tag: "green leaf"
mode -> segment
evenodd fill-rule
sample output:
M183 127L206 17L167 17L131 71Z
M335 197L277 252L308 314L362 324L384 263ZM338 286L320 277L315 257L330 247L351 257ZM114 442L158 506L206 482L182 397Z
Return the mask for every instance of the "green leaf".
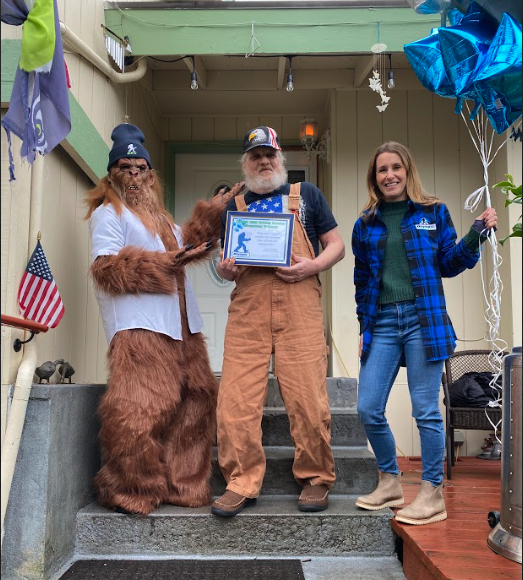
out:
M515 186L515 184L511 182L507 181L503 181L494 185L493 188L498 188L502 187L511 188Z

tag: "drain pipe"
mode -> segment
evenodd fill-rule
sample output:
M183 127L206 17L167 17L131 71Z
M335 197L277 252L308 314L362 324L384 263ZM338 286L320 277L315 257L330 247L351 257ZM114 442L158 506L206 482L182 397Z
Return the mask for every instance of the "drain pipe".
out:
M115 71L112 67L67 27L64 23L60 22L60 27L63 43L82 56L97 68L112 81L116 83L128 83L137 81L143 78L147 70L147 59L145 56L140 58L137 62L137 68L133 71L124 73Z
M37 365L37 353L36 338L24 345L22 360L18 370L11 407L9 412L1 456L2 465L1 476L1 542L3 546L4 532L4 522L19 449L20 445L25 418L35 370ZM33 250L32 241L36 240L41 227L43 192L43 179L44 157L38 154L32 166L31 183L31 199L29 237L29 258Z

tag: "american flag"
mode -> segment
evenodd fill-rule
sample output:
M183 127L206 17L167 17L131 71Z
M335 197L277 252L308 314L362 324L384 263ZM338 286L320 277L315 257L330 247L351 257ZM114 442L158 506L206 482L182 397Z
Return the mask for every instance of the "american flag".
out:
M18 293L18 300L20 311L25 318L42 324L54 329L59 323L65 312L64 306L39 240L35 249L29 261L21 281Z

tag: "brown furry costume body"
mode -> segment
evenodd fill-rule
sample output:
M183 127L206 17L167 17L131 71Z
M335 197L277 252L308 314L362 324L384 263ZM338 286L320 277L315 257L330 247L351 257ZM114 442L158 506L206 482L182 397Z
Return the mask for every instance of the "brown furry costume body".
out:
M154 181L144 188L141 195L125 196L117 174L110 173L88 196L89 217L99 205L111 203L119 214L123 205L138 216L147 229L160 235L167 252L148 251L127 245L116 255L99 256L90 268L96 286L107 294L118 295L129 293L170 294L177 292L180 304L183 341L177 341L164 334L138 328L118 331L112 340L108 352L109 374L107 388L100 405L101 426L100 435L103 465L95 479L99 503L108 508L122 508L126 511L147 514L163 503L194 507L210 504L211 447L214 439L217 381L210 367L204 338L201 333L190 334L185 303L185 264L206 258L216 246L220 232L223 204L203 201L198 202L191 217L182 227L182 240L195 248L180 250L171 228L173 223L163 204L163 192L153 171ZM139 175L131 183L139 183Z

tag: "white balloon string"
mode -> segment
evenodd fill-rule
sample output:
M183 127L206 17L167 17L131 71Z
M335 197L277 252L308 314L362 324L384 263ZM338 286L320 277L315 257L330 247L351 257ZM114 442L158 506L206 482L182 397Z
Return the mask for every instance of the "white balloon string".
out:
M492 272L487 289L484 262L484 253L481 247L483 242L479 241L479 245L482 288L486 308L484 317L487 324L488 330L486 339L490 347L489 361L493 377L489 384L493 398L485 409L486 417L494 430L496 439L501 443L499 435L501 424L501 420L495 423L489 415L489 409L502 407L502 389L497 383L503 371L503 362L508 344L499 336L501 315L501 296L503 289L502 279L499 273L502 262L498 249L498 243L495 231L486 229L481 233L486 235L492 252ZM500 145L492 156L495 135L493 129L489 140L488 135L489 122L482 110L475 121L470 121L471 128L462 110L462 116L473 144L479 155L483 170L484 184L468 196L465 202L464 208L474 212L484 198L486 207L491 208L491 197L489 187L489 167L501 149L507 143L508 138ZM470 116L470 109L468 103L466 103L467 108Z

